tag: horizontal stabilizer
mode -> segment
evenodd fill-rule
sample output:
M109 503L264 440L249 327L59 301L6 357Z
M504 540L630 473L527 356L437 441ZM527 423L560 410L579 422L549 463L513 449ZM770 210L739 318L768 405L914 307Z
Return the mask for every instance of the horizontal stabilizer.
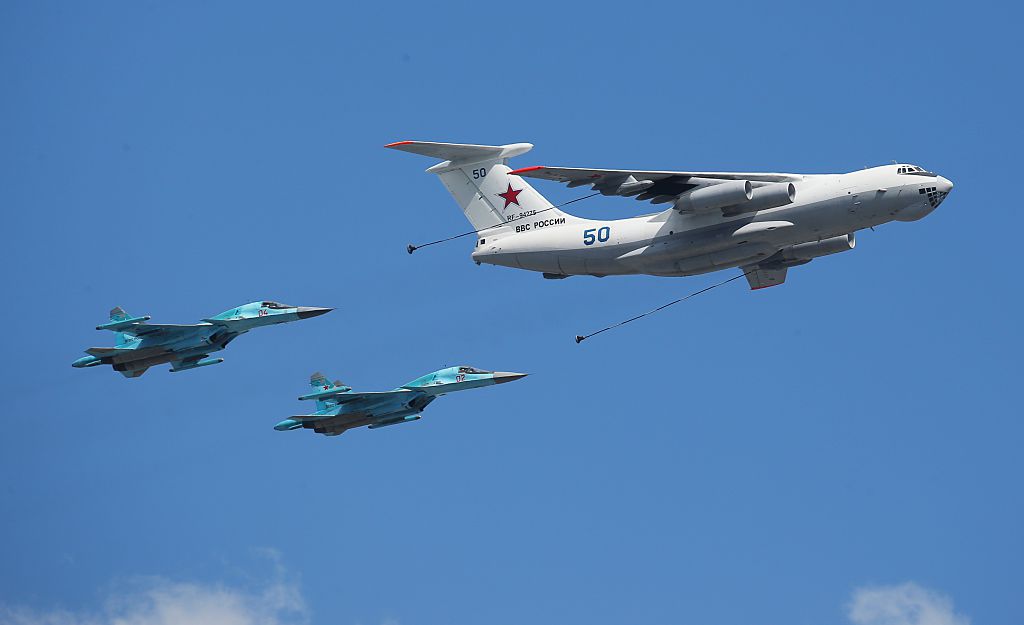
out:
M468 163L509 158L525 153L532 149L534 145L527 143L520 143L498 146L412 141L400 141L384 146L389 148L435 158L445 161L453 161L461 163Z
M96 326L96 330L105 330L118 331L143 322L150 320L152 316L142 316L138 317L130 317L113 321Z
M310 377L310 386L316 390L313 392L299 397L298 400L322 400L334 397L351 391L351 387L344 384L339 380L332 383L320 372L315 372Z
M349 393L352 389L347 386L341 385L318 391L301 396L297 399L302 400L320 400L330 398Z

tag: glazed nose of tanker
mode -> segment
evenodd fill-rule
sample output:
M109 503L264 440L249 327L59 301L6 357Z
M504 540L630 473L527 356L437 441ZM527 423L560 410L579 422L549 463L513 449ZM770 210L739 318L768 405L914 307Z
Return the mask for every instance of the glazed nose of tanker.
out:
M931 210L937 208L947 196L953 187L953 182L942 176L936 176L935 181L932 185L920 189L919 193L925 196Z

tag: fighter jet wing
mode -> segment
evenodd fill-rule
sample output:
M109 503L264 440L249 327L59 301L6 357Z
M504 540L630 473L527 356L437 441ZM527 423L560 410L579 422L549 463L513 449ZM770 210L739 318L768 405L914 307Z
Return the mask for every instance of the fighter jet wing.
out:
M565 183L570 187L588 185L605 195L636 196L636 200L649 200L653 203L662 203L672 201L680 194L698 187L708 186L731 180L742 180L767 183L798 181L803 177L796 174L780 173L648 171L534 166L514 170L509 173L519 176L549 180Z
M372 400L383 399L400 394L405 394L413 392L405 389L398 390L377 392L351 392L333 397L341 403L346 403L358 400Z
M765 269L755 265L743 267L751 290L755 290L779 285L785 282L787 271L787 267Z
M96 326L96 330L108 330L138 336L165 335L170 339L176 335L185 334L192 328L212 325L206 322L198 324L151 324L145 323L152 317L148 316L132 316L119 306L110 311L110 321Z
M301 423L303 428L312 429L317 433L324 434L330 436L338 435L349 429L357 427L365 421L365 415L353 414L355 415L338 415L334 416L316 415L294 415L287 418L291 421Z
M377 392L354 392L350 391L326 392L315 393L298 398L301 399L319 399L328 400L337 404L348 403L364 400L370 401L384 399L400 394L405 394L413 391L405 389Z
M207 323L195 324L159 324L137 323L120 329L121 332L139 337L170 339L174 337L187 334L194 329L211 325Z
M407 389L396 389L391 391L377 392L346 392L332 395L326 400L332 403L326 410L314 414L290 416L289 420L302 424L302 427L329 436L338 435L349 429L374 424L376 419L411 405L420 411L434 399L423 393ZM337 415L342 409L339 404L346 404L344 411Z
M87 354L100 358L111 356L115 356L119 354L127 353L135 351L135 350L128 348L106 347L92 347L85 350Z

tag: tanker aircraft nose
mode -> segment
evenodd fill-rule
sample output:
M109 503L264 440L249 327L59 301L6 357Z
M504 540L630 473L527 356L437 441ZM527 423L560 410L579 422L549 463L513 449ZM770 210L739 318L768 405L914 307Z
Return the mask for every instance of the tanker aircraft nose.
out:
M495 384L500 384L514 381L527 376L529 374L510 372L493 372L493 377Z
M297 314L300 319L305 319L322 315L332 311L332 308L308 307L301 306L297 308Z
M941 175L937 177L937 187L940 192L947 194L951 191L954 186L952 182L946 178Z

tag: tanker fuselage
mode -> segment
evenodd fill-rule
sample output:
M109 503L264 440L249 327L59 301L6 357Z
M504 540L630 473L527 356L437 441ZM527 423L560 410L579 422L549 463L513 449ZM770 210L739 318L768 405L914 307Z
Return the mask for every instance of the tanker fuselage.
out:
M625 219L608 221L577 218L534 218L519 220L481 234L472 257L477 262L542 272L550 276L647 274L665 276L687 276L754 264L779 254L784 257L794 245L822 242L821 246L805 246L789 253L788 263L798 264L812 257L853 247L853 238L836 238L892 221L914 221L930 213L953 187L943 176L898 174L895 166L883 166L840 175L805 175L782 192L792 195L792 201L776 207L729 216L728 209L689 211L684 209L698 202L716 202L715 198L682 199L664 212ZM728 193L758 200L758 188L733 184ZM764 200L773 203L786 202L784 198ZM771 192L778 195L782 186Z

